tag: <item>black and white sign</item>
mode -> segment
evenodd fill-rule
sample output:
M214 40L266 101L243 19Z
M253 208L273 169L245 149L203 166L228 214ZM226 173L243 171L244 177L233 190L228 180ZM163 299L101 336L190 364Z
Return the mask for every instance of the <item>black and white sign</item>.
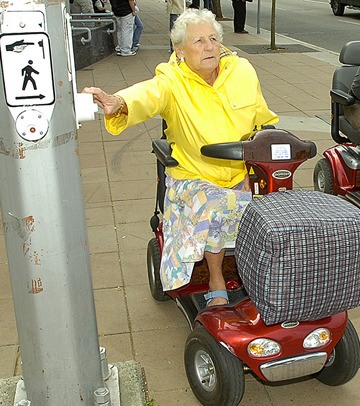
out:
M1 60L6 101L7 105L11 107L49 105L54 103L55 99L54 83L53 76L49 37L45 32L39 33L9 34L1 35L0 40Z

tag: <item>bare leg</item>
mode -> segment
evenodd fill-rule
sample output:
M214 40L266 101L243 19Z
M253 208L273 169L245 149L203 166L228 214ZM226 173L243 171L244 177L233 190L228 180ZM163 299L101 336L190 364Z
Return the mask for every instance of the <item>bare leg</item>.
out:
M213 253L205 251L204 255L208 265L210 276L209 285L210 291L219 290L226 290L225 282L222 271L222 265L225 253L225 249L223 249L218 253ZM215 298L210 302L209 306L227 304L226 299L222 298Z

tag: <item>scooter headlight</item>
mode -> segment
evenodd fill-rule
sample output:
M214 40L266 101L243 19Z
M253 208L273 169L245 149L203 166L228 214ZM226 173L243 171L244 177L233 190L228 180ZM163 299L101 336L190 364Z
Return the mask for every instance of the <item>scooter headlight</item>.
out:
M324 328L319 328L310 333L304 340L303 343L303 347L306 349L311 349L321 347L325 345L330 341L331 337L330 332L328 329Z
M273 356L279 354L281 350L281 346L276 342L272 340L263 338L259 338L254 340L250 342L247 348L248 352L251 356L259 358L260 357L264 357Z

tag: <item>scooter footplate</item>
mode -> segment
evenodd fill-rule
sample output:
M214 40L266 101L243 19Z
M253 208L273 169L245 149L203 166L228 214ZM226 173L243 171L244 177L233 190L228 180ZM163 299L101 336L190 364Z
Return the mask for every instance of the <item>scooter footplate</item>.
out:
M241 289L229 290L227 291L229 298L229 304L226 306L232 306L241 301L248 298L249 297L245 289L243 288L239 288ZM197 293L190 296L198 312L206 308L206 300L204 297L204 293Z

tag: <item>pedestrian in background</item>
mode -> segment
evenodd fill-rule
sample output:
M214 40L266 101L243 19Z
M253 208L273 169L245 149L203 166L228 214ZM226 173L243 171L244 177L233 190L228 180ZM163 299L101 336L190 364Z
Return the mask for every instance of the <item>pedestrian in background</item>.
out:
M132 50L133 37L134 29L134 22L136 13L135 10L135 0L110 0L112 11L116 17L117 37L117 47L115 48L117 55L122 56L132 56L136 54L136 52Z
M212 0L204 0L204 8L208 9L208 10L212 11ZM193 8L200 9L200 0L193 0L189 8Z
M143 24L140 18L139 13L139 8L136 2L135 3L135 10L136 12L134 22L134 27L132 45L132 50L133 52L137 52L140 46L140 39L143 29Z
M167 0L167 12L169 13L170 17L170 23L169 25L170 31L172 30L174 23L180 14L184 12L186 8L186 0ZM170 51L172 54L173 50L173 45L171 39L170 41Z
M71 14L85 14L94 13L94 10L92 0L72 0L74 1L70 1L70 10Z
M246 34L249 32L245 30L246 12L246 1L248 0L232 0L232 4L234 12L234 32L238 34ZM247 1L251 1L253 0L249 0Z

